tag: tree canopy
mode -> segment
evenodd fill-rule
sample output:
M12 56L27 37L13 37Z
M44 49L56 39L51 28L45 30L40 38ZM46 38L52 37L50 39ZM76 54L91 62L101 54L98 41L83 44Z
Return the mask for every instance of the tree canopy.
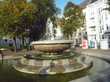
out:
M83 20L84 17L82 11L82 9L78 6L71 2L68 2L66 6L65 5L64 14L64 18L62 18L62 30L64 34L65 37L68 38L70 37L68 36L72 36L73 32L74 32L79 28L83 26L83 22L84 18Z
M0 2L1 6L0 4L0 20L1 18L0 23L0 33L6 36L11 37L16 37L25 36L26 32L27 29L31 27L28 26L32 25L32 21L34 20L34 16L33 15L37 10L34 4L30 3L29 3L25 0L4 0Z
M36 13L36 17L37 17L36 21L35 21L32 29L31 30L30 37L34 40L36 40L37 38L37 40L41 38L45 33L47 19L50 18L54 21L55 17L55 16L59 11L59 9L55 6L54 1L55 0L32 0L32 1L37 7L38 11Z
M40 39L40 38L45 32L46 24L47 20L49 17L52 18L53 21L55 14L57 14L58 7L57 9L54 3L54 0L33 0L29 2L26 1L28 0L4 0L0 2L0 31L1 35L4 35L10 37L19 37L23 36L21 37L29 36L32 40L36 40Z

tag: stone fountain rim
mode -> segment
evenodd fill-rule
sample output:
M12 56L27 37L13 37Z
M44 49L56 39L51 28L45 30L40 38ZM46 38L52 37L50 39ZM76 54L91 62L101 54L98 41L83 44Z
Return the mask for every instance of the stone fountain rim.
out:
M39 44L68 44L73 43L73 40L45 40L41 41L34 41L30 44L32 45Z
M90 69L93 65L93 61L91 61L87 64L83 62L83 64L82 62L83 67L76 69L75 69L71 71L60 73L56 73L54 72L50 73L50 72L46 75L52 75L63 74L74 73L86 70ZM31 72L27 71L24 69L23 70L19 68L15 65L12 66L16 69L15 70L19 71L23 73L31 74L44 75L42 74L39 73L39 74L35 72Z

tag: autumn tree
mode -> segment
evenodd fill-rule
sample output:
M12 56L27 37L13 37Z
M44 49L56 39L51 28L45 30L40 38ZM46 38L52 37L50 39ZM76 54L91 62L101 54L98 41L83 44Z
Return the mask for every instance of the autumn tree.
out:
M34 4L30 3L29 3L25 0L4 0L0 2L0 20L1 18L0 23L0 33L5 36L7 36L14 39L14 40L16 40L16 37L23 37L27 36L27 29L30 29L32 26L34 19L34 14L37 10ZM16 45L16 41L15 41L15 45Z

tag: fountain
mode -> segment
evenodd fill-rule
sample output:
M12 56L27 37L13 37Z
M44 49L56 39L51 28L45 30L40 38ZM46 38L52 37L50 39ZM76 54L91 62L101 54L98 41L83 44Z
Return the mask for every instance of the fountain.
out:
M91 62L87 63L84 63L84 59L83 61L76 57L75 53L71 52L70 47L71 49L71 44L74 42L71 40L59 40L55 39L53 32L53 26L49 19L47 24L49 24L47 28L48 28L46 34L47 37L48 35L48 40L39 41L35 41L31 43L31 45L33 48L33 50L31 51L26 55L20 59L17 63L13 65L14 68L19 71L24 73L35 74L46 75L44 74L48 75L63 74L68 73L72 73L81 72L86 70L90 68L91 66Z

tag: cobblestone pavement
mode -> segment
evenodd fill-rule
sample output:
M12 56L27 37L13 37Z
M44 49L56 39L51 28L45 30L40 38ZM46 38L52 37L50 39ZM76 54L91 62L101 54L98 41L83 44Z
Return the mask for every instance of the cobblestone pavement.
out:
M106 50L94 49L84 49L79 48L75 49L75 52L86 55L97 57L105 60L109 62L110 62L110 50Z
M24 51L19 51L15 53L15 52L8 50L7 51L3 51L3 55L0 54L0 60L2 60L2 55L3 57L3 59L15 59L20 58L24 55L26 51L22 50Z
M102 71L97 72L96 74L91 76L90 74L90 76L86 76L76 80L70 81L73 82L110 82L110 67ZM110 50L102 50L96 49L98 50L94 49L84 49L79 48L75 49L75 53L76 52L80 54L87 55L100 58L107 61L109 64L110 62Z
M83 53L85 52L85 54L89 54L89 53L97 55L110 55L110 50L106 50L96 49L86 49L76 48L75 51Z

